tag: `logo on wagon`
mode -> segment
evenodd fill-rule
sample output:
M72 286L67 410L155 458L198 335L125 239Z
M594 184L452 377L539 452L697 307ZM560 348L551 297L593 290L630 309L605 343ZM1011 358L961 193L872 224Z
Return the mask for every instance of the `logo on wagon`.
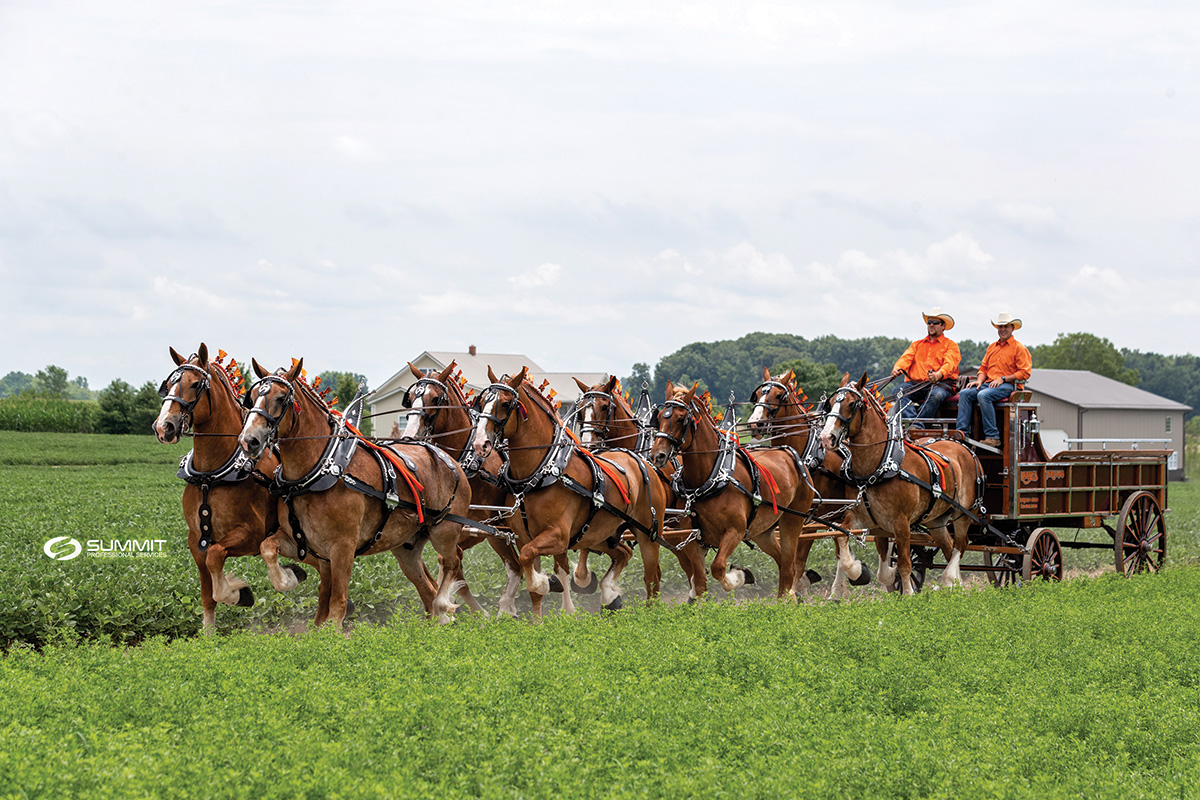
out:
M79 556L82 552L83 548L80 542L72 537L62 536L49 539L43 547L45 554L53 560L70 560Z

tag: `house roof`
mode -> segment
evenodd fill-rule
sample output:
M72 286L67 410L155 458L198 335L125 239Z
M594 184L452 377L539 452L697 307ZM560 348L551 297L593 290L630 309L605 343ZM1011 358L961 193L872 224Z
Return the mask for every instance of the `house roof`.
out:
M515 354L477 353L448 351L425 351L411 361L420 368L432 363L439 370L454 361L467 381L467 388L478 391L490 385L488 366L498 375L516 374L524 367L529 367L529 380L539 386L544 379L549 381L548 389L557 391L557 398L567 404L573 402L581 393L572 378L577 377L586 384L593 385L608 379L608 374L600 372L546 372L527 355ZM406 366L384 381L369 402L374 406L406 390L414 381L411 371Z
M1104 409L1138 409L1190 411L1191 407L1086 370L1033 369L1026 385L1027 389L1073 404L1081 408Z

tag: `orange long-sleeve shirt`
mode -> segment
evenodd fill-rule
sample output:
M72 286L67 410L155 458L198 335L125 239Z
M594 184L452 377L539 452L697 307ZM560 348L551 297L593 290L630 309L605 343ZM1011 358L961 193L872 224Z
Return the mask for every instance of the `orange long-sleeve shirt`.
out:
M961 357L958 345L943 335L935 339L928 337L913 342L895 364L893 370L902 370L910 380L923 381L928 379L927 372L930 370L942 372L943 381L957 378Z
M1030 351L1013 337L1003 342L998 341L989 345L978 373L983 376L984 383L999 378L1006 378L1009 383L1027 380L1030 376L1032 361Z

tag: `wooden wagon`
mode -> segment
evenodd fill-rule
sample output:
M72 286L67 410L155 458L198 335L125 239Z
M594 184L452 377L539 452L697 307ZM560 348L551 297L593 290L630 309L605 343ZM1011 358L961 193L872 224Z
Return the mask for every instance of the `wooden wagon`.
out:
M1016 391L997 410L1001 444L997 449L974 444L986 476L983 498L985 525L972 525L967 551L982 553L982 563L963 563L962 570L986 571L997 585L1036 579L1062 580L1064 549L1112 549L1116 571L1125 575L1161 569L1165 557L1168 459L1173 451L1160 449L1065 450L1049 456L1040 436L1037 408L1028 391ZM938 552L928 535L913 538L915 569L944 568L934 560ZM910 438L953 435L954 422L947 420L919 420L909 431ZM1112 541L1098 541L1087 533L1103 529Z

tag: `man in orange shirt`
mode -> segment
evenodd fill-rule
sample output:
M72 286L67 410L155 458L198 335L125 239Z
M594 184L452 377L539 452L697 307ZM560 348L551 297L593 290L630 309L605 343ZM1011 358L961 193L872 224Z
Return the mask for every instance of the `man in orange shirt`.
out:
M958 345L943 334L954 326L954 319L936 306L930 312L922 314L927 326L927 337L912 343L895 364L891 373L893 377L903 374L907 377L902 393L901 415L905 418L935 418L944 399L952 394L961 356Z
M982 444L993 447L1001 447L994 403L1005 401L1014 389L1016 383L1029 379L1031 367L1031 356L1027 348L1012 337L1014 331L1022 326L1022 321L1003 311L993 323L999 339L988 347L977 376L959 392L957 429L965 434L969 434L973 407L978 403L983 423L984 437Z

